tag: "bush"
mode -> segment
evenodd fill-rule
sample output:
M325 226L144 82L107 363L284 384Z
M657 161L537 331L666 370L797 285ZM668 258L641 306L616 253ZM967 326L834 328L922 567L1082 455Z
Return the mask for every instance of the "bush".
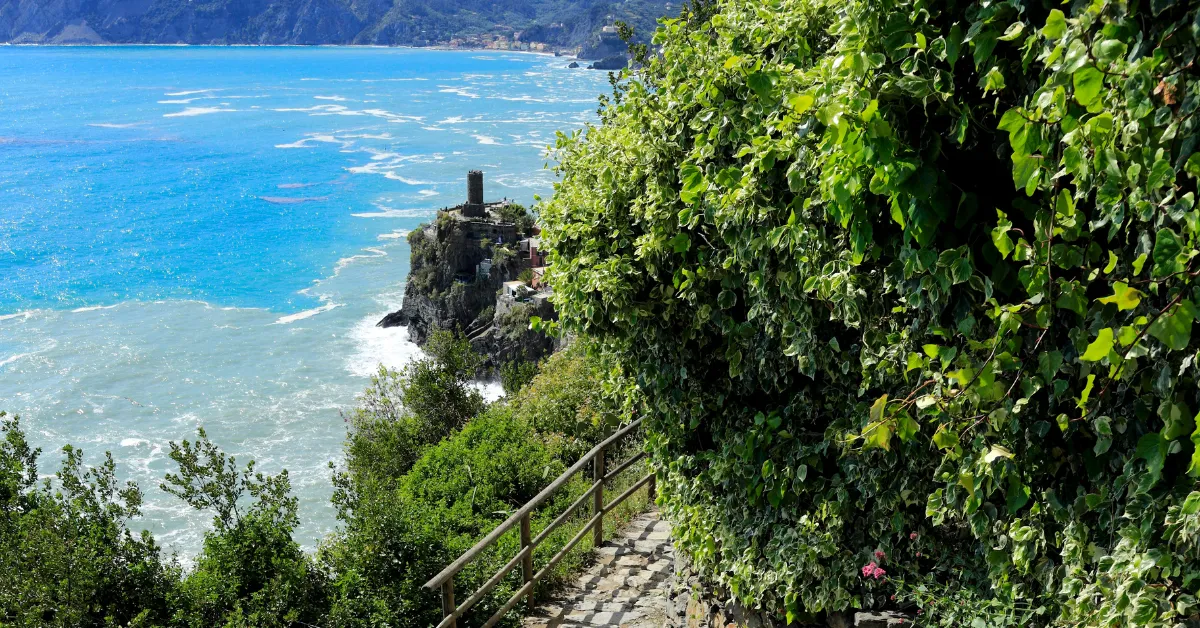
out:
M298 622L316 622L325 614L324 579L292 537L297 523L297 499L290 494L291 486L286 470L272 477L254 471L254 461L239 469L234 458L224 455L200 428L196 442L171 443L171 459L179 465L179 474L167 474L163 489L179 497L198 511L213 511L213 529L205 537L203 549L193 570L181 581L173 620L176 625L198 628L212 626L290 626Z
M434 445L465 424L486 406L481 394L471 385L482 359L473 352L468 341L453 332L438 330L432 333L425 347L428 356L411 362L398 372L381 366L378 375L372 377L370 386L359 399L359 405L348 418L349 432L346 449L347 471L352 477L339 482L342 497L352 498L354 486L377 482L389 485L407 472L427 447Z
M355 510L343 513L346 531L325 553L330 570L338 574L336 599L331 614L333 625L364 625L429 626L442 619L439 595L422 589L422 585L532 497L565 469L564 463L552 457L540 436L502 404L485 412L449 438L428 450L395 489L362 496ZM520 549L515 531L475 561L456 578L456 587L466 595L475 591ZM521 585L519 569L477 606L470 624L482 623ZM535 528L541 528L582 492L582 480L577 480L535 516Z
M624 82L601 112L601 126L558 140L561 183L541 212L544 242L557 256L549 278L565 325L603 340L639 378L665 507L676 526L677 541L702 571L749 604L796 619L862 605L919 604L926 624L1171 625L1198 617L1200 503L1195 360L1196 244L1200 221L1194 202L1197 175L1196 3L1050 2L728 0L666 24L656 38L662 54Z
M516 394L527 384L532 381L538 370L538 363L521 360L515 360L503 364L500 369L500 379L506 396L511 396Z

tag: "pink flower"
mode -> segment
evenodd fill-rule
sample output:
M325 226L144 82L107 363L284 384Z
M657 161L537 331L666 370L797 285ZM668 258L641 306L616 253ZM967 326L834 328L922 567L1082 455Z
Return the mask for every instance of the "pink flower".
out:
M873 561L863 566L861 569L863 577L876 579L877 580L886 575L886 571L880 567Z
M918 537L918 536L917 532L912 532L909 537L911 541L912 540L916 540Z
M877 550L873 553L878 561L882 562L886 559L886 555L883 551Z

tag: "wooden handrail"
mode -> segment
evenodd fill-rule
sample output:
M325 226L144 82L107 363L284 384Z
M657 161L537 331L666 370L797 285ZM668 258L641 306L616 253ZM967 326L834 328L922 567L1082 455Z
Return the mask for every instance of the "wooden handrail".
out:
M441 589L444 618L436 628L455 628L457 618L462 616L506 577L518 564L522 565L523 585L484 626L492 626L514 607L523 596L533 600L533 587L591 530L594 545L599 546L603 539L603 516L643 486L648 485L651 498L655 489L653 473L639 479L633 486L606 506L603 499L603 485L646 456L642 451L616 466L609 474L605 472L605 452L607 448L637 428L643 422L640 418L618 430L593 448L534 497L453 562L426 583L424 589ZM454 604L453 577L518 523L521 528L521 550L459 606ZM533 511L589 463L593 463L593 484L552 522L534 538L530 539L530 519ZM537 573L533 573L532 557L535 549L552 532L568 520L590 497L593 501L592 515L582 529Z

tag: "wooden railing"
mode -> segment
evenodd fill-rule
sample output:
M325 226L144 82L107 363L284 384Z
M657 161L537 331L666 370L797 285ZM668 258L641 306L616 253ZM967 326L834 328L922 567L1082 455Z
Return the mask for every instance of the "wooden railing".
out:
M482 599L520 563L525 584L484 624L483 628L491 628L526 596L532 604L534 586L551 570L591 531L593 538L593 546L598 547L603 543L603 516L644 486L648 486L648 495L653 498L655 491L654 473L647 474L608 504L604 505L604 483L611 480L646 456L643 450L606 473L605 452L642 423L641 418L619 430L597 445L532 499L461 556L424 585L429 590L441 590L443 618L436 628L456 628L456 621ZM521 550L475 592L460 605L455 606L454 576L506 533L518 525L520 529ZM535 537L531 537L530 521L532 512L590 462L593 469L593 484L581 496ZM533 572L533 554L536 547L591 498L592 502L591 517L580 531L537 572Z

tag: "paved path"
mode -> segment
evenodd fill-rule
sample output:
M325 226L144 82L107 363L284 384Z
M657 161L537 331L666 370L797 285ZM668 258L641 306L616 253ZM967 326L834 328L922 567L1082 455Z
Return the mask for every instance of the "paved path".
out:
M600 626L627 628L662 628L667 619L667 589L674 565L674 556L670 536L671 529L668 523L660 519L656 510L639 515L614 538L597 550L597 562L582 575L576 583L560 592L549 602L539 607L523 621L523 628L587 628Z

